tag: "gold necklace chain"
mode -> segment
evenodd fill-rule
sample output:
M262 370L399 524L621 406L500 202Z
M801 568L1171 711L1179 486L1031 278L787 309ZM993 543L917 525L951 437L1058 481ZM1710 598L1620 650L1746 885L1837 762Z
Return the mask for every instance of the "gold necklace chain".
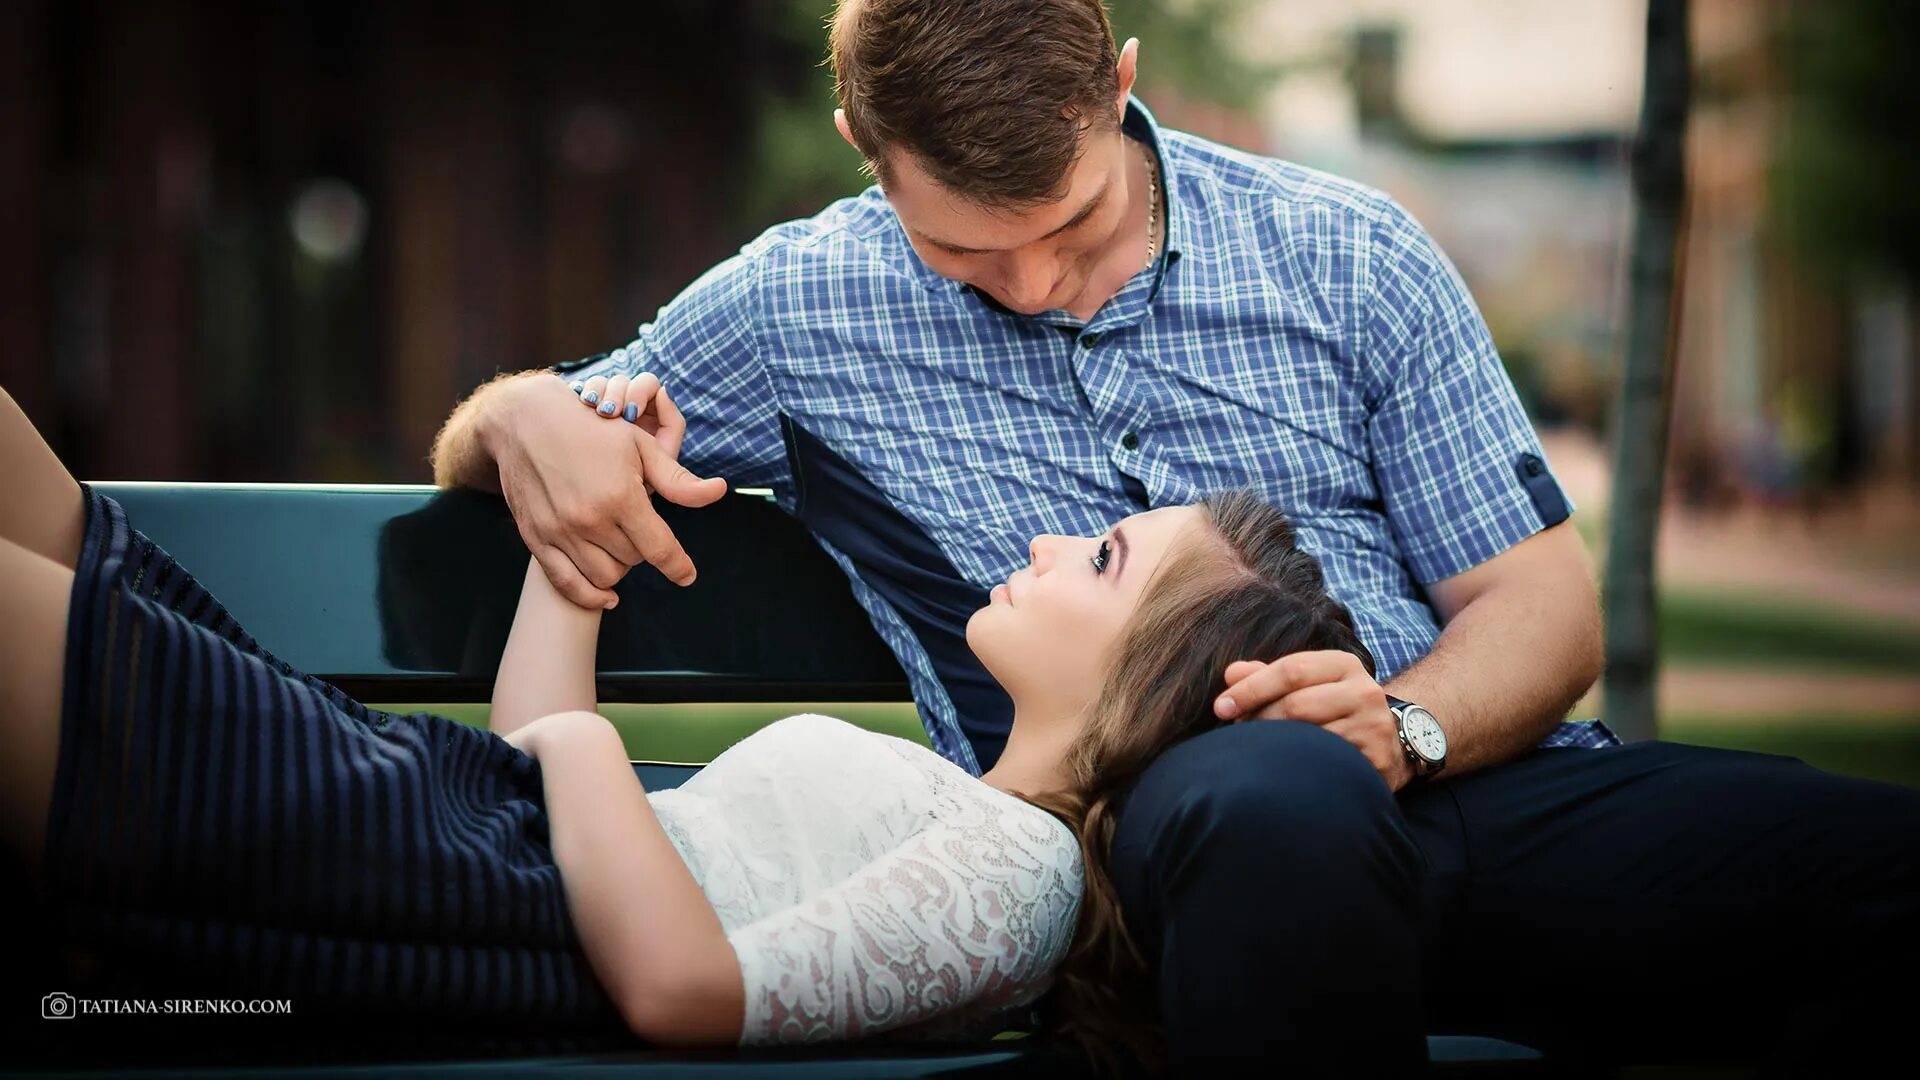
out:
M1157 255L1157 242L1159 195L1157 176L1158 170L1156 161L1152 151L1142 142L1140 146L1148 167L1149 205L1148 240L1146 265L1151 268Z

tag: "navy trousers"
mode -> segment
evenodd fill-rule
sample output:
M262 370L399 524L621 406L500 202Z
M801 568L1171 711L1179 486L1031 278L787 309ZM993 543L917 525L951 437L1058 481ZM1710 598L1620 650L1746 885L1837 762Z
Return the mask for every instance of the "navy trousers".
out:
M1654 742L1609 749L1540 749L1510 763L1393 793L1357 749L1320 727L1288 720L1228 725L1183 743L1159 759L1127 793L1117 825L1112 865L1127 924L1157 968L1157 991L1173 1064L1187 1073L1231 1058L1328 1076L1419 1071L1425 1060L1424 1034L1482 1034L1522 1042L1564 1062L1603 1064L1740 1062L1798 1075L1894 1047L1907 1022L1920 939L1920 791L1829 774L1792 758Z

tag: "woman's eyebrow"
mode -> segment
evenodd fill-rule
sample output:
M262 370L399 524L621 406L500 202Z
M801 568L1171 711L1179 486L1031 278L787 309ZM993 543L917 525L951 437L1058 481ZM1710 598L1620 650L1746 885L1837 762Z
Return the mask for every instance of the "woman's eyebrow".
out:
M1113 534L1114 542L1118 550L1119 557L1115 570L1115 579L1116 583L1120 580L1120 576L1123 572L1129 549L1128 542L1120 528L1116 527Z

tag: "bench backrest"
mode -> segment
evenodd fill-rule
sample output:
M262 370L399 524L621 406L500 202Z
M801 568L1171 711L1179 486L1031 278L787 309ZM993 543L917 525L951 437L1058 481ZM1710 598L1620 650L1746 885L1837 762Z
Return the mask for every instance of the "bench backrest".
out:
M266 648L290 663L382 707L440 705L460 719L482 723L529 557L502 499L470 491L445 492L429 486L95 482L93 486L123 503L132 524L180 560ZM844 575L798 523L777 508L765 492L742 490L705 509L655 503L701 571L693 587L675 587L650 567L637 568L617 588L622 603L604 619L597 665L599 699L611 714L624 703L729 703L739 706L708 722L691 709L680 711L681 741L665 743L676 760L702 760L764 719L751 703L902 702L911 698L901 669L852 596ZM899 726L898 710L867 708L881 730ZM687 724L711 728L712 738L686 739Z

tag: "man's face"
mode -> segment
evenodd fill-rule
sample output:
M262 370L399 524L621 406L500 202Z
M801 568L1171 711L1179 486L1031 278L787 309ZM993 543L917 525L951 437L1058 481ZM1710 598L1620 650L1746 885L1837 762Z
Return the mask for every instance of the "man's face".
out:
M988 209L965 200L933 180L909 153L893 151L893 182L884 189L916 252L936 274L977 287L1011 310L1027 314L1070 306L1087 288L1097 266L1112 254L1135 201L1128 197L1128 155L1141 153L1116 127L1083 134L1083 152L1071 168L1065 196L1054 202L1014 211Z

